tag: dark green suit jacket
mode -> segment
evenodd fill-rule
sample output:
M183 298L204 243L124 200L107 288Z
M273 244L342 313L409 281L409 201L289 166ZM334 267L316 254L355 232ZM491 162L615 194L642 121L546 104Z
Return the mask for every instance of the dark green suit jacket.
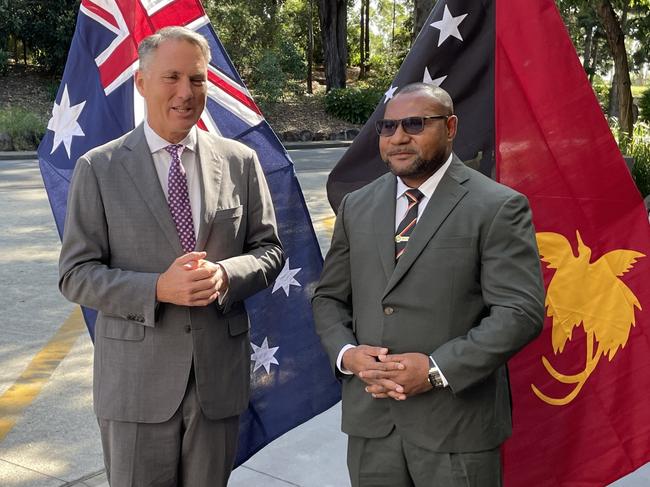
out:
M454 155L451 165L439 184L415 228L405 252L396 266L394 256L394 237L396 178L390 173L345 197L340 206L331 246L313 299L316 327L334 368L339 351L347 344L363 344L388 347L391 353L419 352L432 355L449 383L449 387L432 391L400 401L373 398L364 391L364 383L355 376L343 376L343 407L342 430L350 435L365 437L383 437L396 427L404 439L427 449L446 452L467 452L491 449L501 444L511 433L510 395L506 361L541 332L544 313L544 294L539 257L529 207L525 197L468 168Z

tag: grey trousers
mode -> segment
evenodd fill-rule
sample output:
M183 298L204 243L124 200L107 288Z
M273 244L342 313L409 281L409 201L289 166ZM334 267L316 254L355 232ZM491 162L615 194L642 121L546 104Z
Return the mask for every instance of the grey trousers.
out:
M231 472L237 449L239 416L216 420L210 420L203 415L198 400L193 371L192 371L185 396L179 408L169 421L162 423L135 423L98 419L108 480L111 487L225 487Z
M394 430L387 436L382 438L363 438L351 436L348 439L348 466L352 487L502 487L501 473L500 449L471 453L452 453L436 452L424 449L407 442Z

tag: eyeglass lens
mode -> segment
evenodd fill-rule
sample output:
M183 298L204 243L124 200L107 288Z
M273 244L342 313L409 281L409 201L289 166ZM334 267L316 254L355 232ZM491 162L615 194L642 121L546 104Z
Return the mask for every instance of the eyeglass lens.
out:
M401 123L403 129L407 134L414 135L423 131L425 121L423 117L409 117L399 120L384 119L377 122L377 130L380 136L392 136L396 131L399 124Z

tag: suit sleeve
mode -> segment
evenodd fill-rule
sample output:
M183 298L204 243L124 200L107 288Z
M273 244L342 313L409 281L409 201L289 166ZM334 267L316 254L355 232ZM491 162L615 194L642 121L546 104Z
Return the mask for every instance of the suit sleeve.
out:
M544 290L542 281L541 268L530 211L526 199L521 195L517 194L507 199L498 210L487 230L480 248L480 278L483 300L488 311L487 315L466 334L444 344L432 353L432 357L445 376L455 394L486 378L541 332L544 318Z
M284 255L278 235L273 204L266 180L255 153L251 152L250 158L247 162L247 177L242 183L247 185L245 206L247 227L246 228L246 239L243 254L219 261L227 273L229 281L228 291L221 305L226 312L234 302L240 301L269 286L281 271L284 261Z
M336 375L340 374L336 365L338 355L342 348L349 344L354 345L358 344L352 328L353 319L352 314L352 295L350 269L350 252L349 243L345 228L345 206L348 199L347 194L341 203L336 220L330 248L327 254L320 280L316 287L312 302L316 331L329 357L331 365Z
M62 246L59 262L59 287L62 293L68 300L99 311L149 326L155 326L156 285L159 274L130 271L109 267L110 255L107 224L99 185L90 160L84 156L77 162L69 191L67 209Z

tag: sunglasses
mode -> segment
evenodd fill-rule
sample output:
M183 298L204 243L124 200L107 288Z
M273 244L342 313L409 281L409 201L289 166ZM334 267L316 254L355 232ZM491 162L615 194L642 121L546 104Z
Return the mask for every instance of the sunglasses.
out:
M388 137L394 135L400 123L404 132L410 135L415 135L420 133L424 130L425 124L427 120L447 119L450 117L446 115L437 115L433 116L409 117L395 120L391 119L380 119L375 123L375 127L378 134L383 137Z

